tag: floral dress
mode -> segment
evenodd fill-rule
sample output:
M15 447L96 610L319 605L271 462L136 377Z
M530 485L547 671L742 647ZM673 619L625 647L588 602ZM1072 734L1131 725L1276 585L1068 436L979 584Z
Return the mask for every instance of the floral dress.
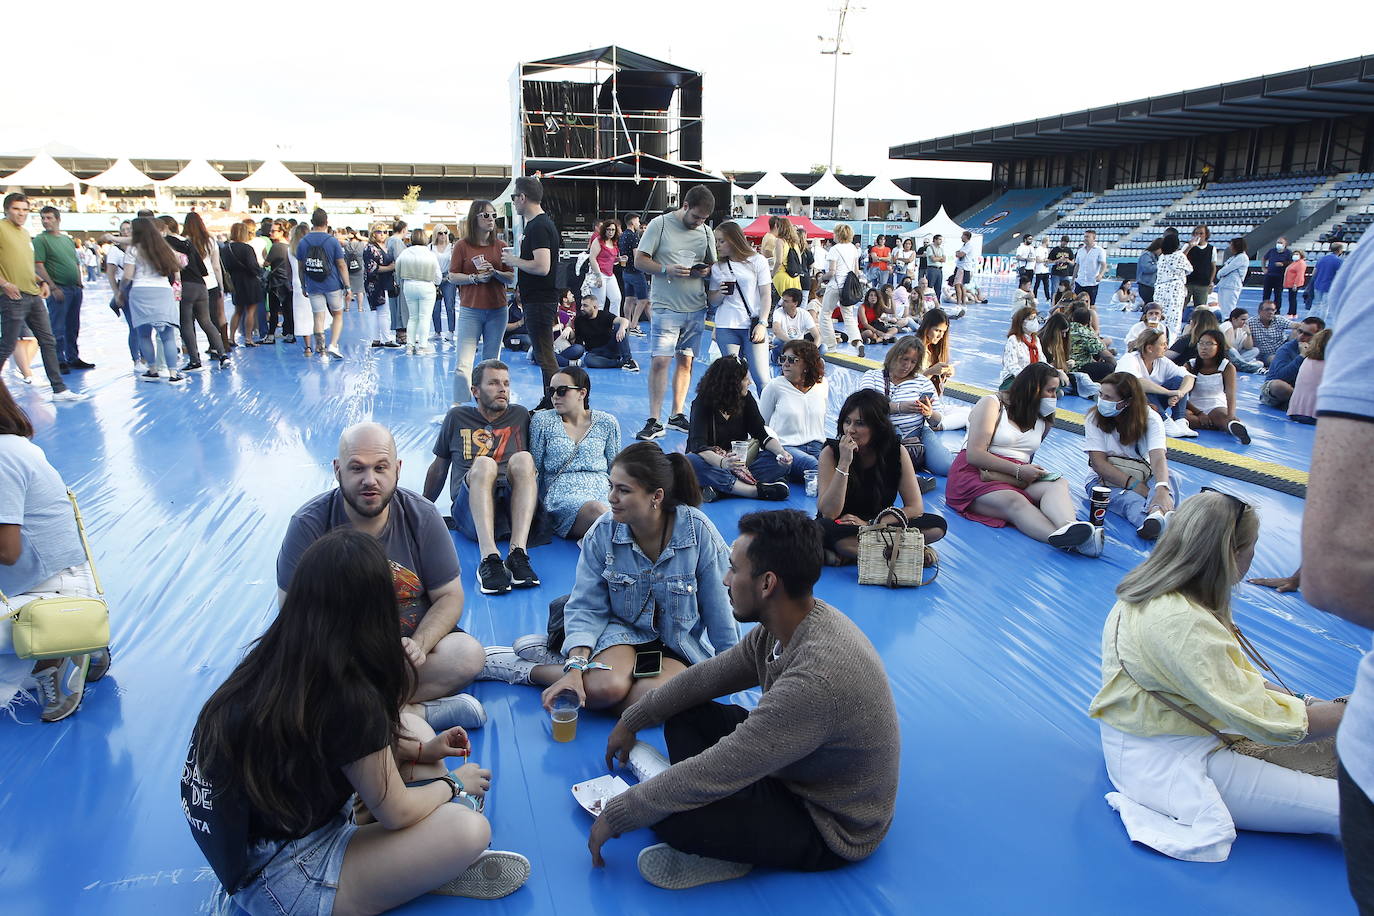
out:
M394 272L378 273L379 268L390 265L394 259L385 249L370 242L363 251L363 258L365 281L365 289L370 309L375 310L387 306L388 294L394 292Z
M621 448L621 433L617 418L606 412L593 409L590 426L580 442L574 443L567 433L561 418L552 410L535 411L531 418L529 448L537 470L541 488L542 503L560 537L567 537L583 504L592 500L606 500L609 484L609 468Z
M1158 257L1157 275L1154 301L1163 307L1171 337L1177 337L1182 327L1182 315L1186 293L1186 280L1192 268L1184 252L1181 250Z

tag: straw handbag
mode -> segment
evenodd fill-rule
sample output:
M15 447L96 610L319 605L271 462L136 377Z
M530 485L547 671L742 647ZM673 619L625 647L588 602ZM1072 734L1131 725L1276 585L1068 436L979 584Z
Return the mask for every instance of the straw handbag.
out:
M9 612L2 617L13 621L12 639L15 652L19 658L49 659L87 654L108 646L110 640L108 607L103 597L63 595L33 599L15 610L10 604L7 597L0 591L0 600ZM68 490L67 495L72 505L83 548L90 567L97 594L104 596L85 534L83 521L73 492Z
M859 529L858 576L860 585L883 585L889 587L918 587L924 584L922 575L925 553L924 537L919 529L909 526L905 513L895 507L890 507L881 511L872 523ZM900 522L897 526L882 525L882 519L890 513Z

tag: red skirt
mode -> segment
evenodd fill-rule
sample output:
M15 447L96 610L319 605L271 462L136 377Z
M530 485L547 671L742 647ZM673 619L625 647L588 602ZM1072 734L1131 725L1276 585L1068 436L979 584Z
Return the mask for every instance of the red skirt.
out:
M1024 490L1008 483L981 480L979 469L968 463L965 449L955 457L947 478L945 497L946 505L968 519L996 528L1005 527L1010 523L1003 519L981 515L971 510L972 505L978 497L1000 490L1010 490L1029 500ZM1018 464L1026 464L1013 458L1004 458Z

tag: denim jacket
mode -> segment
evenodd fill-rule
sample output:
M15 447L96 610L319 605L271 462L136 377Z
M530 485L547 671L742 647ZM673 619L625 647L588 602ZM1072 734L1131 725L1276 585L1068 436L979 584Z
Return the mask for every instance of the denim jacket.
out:
M590 646L594 655L614 645L637 645L661 639L666 647L694 664L732 648L740 639L723 579L728 569L729 550L711 521L696 508L678 505L672 537L656 563L651 563L634 541L630 526L615 522L610 512L603 515L583 537L573 589L565 608L565 647ZM655 605L660 610L655 627Z

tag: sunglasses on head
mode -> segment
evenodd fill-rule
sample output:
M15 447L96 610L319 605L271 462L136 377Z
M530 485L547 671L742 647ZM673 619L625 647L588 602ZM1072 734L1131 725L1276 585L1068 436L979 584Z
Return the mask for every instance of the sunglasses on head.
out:
M1232 494L1209 486L1200 487L1200 492L1209 492L1217 494L1227 498L1235 504L1236 510L1235 524L1238 526L1249 504Z
M549 387L549 394L554 397L565 397L571 391L584 391L585 387L579 386L562 385L554 387Z

